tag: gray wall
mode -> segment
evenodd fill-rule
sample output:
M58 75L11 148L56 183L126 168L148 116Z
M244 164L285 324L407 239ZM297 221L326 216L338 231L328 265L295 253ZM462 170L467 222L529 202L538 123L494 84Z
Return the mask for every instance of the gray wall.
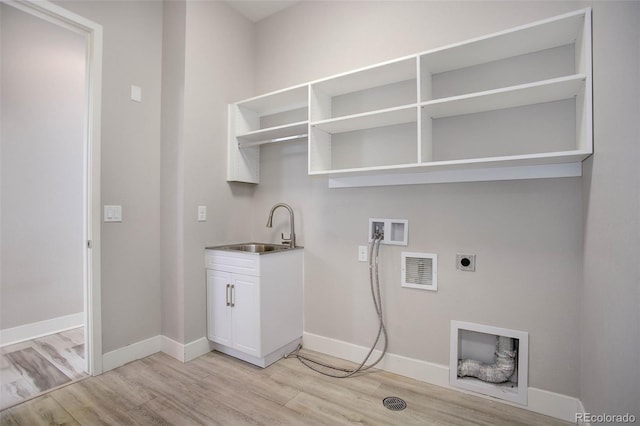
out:
M184 215L183 230L184 234L185 344L206 335L206 295L203 247L210 245L249 239L250 231L248 225L253 205L251 195L254 189L243 185L229 185L226 179L227 104L252 95L254 70L253 61L253 51L254 34L252 24L238 14L224 2L189 2L187 8L187 24L185 58L186 67L185 76ZM197 205L208 205L208 222L197 222Z
M640 248L640 173L638 163L640 156L640 32L640 2L620 2L604 6L598 3L594 11L594 111L595 155L584 164L584 282L582 292L581 329L580 396L587 410L593 413L633 413L640 420L640 297L640 264L637 259Z
M160 239L160 130L162 34L162 3L142 1L125 2L97 1L82 2L62 1L61 6L102 25L104 29L103 80L102 91L101 188L102 204L118 204L123 206L123 223L102 223L101 264L103 351L107 352L161 333ZM142 87L143 103L130 101L130 88L132 84Z
M573 396L579 396L579 298L582 282L582 180L578 178L501 182L428 185L362 189L328 190L326 178L312 178L306 175L306 149L302 146L262 147L262 180L255 193L253 227L255 239L276 240L278 234L265 231L262 223L270 205L281 200L293 205L300 220L297 225L301 243L305 244L305 331L368 347L377 327L369 295L367 265L357 262L357 245L365 243L368 217L408 218L409 222L409 247L384 247L382 261L385 305L392 353L441 364L449 364L449 320L461 320L527 331L530 337L529 386ZM585 7L585 3L543 2L304 2L258 23L256 42L256 93L261 93L474 37ZM402 250L439 253L439 289L437 293L400 288L400 254ZM455 271L455 252L477 253L477 272L469 273Z
M2 41L1 98L1 202L0 327L4 329L78 313L83 311L83 172L85 93L85 56L86 44L85 37L0 3L1 16L0 35Z
M169 1L163 3L162 101L161 191L161 269L162 291L162 334L176 341L184 342L184 303L183 266L182 256L183 250L182 224L183 220L183 175L185 52L186 3L182 1Z
M164 19L162 174L162 235L163 301L162 334L182 343L189 343L206 335L206 293L204 269L204 246L248 239L252 188L226 184L226 170L227 104L253 94L253 31L251 23L240 16L224 2L165 2ZM208 222L197 222L197 205L208 206Z

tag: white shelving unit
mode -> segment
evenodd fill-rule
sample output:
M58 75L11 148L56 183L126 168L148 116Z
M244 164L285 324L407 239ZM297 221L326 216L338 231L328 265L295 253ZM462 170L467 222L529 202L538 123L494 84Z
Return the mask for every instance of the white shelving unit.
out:
M334 76L230 105L229 180L258 183L259 144L285 141L304 136L309 138L309 175L329 175L329 187L336 187L576 176L581 176L581 162L592 153L591 9L584 9L516 28Z
M268 143L279 143L308 137L308 85L303 85L274 92L229 105L228 112L228 161L227 180L254 183L259 183L260 145Z

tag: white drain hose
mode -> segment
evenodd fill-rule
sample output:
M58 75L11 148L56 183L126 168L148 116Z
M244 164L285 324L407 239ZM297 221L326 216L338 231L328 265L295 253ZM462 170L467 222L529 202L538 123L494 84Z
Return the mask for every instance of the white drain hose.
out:
M464 377L466 376L475 377L483 381L493 383L502 383L508 381L510 377L515 372L515 359L516 353L514 349L514 343L512 338L499 336L497 344L496 361L494 364L485 364L480 361L471 359L458 360L458 377Z

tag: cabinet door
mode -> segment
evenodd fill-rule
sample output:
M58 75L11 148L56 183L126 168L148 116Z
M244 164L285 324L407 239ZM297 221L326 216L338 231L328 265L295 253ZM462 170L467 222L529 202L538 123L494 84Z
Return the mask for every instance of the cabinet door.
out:
M212 270L207 270L207 334L209 340L228 346L232 346L231 331L231 307L226 305L230 302L231 292L232 276L230 273Z
M232 325L233 347L238 350L251 355L259 357L262 356L260 349L260 312L259 277L232 274Z

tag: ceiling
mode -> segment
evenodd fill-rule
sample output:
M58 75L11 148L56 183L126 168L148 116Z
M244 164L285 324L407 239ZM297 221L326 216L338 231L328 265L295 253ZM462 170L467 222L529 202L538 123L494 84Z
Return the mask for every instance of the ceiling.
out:
M241 14L253 22L257 22L275 13L285 9L299 2L301 0L226 0L228 4Z

